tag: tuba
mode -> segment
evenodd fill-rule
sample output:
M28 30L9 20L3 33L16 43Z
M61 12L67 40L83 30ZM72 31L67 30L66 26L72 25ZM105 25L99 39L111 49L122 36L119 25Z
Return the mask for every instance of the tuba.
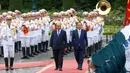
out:
M110 12L111 8L111 4L106 0L100 0L96 5L96 10L98 10L100 15L106 15Z

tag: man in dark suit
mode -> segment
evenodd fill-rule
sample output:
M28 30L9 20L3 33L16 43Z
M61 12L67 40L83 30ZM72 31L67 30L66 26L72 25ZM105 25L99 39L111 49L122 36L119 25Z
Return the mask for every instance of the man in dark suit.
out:
M79 21L76 25L77 27L77 29L73 31L72 36L72 44L74 48L74 52L75 58L78 64L78 68L76 69L82 70L82 65L84 60L85 48L88 44L87 38L87 34L85 30L83 28L82 30L82 25Z
M66 32L65 31L61 29L61 24L59 21L56 26L56 30L53 31L51 37L50 42L50 46L53 50L54 58L56 66L56 69L54 70L58 70L59 68L59 71L62 71L63 59L64 50L66 47L67 40L66 36Z

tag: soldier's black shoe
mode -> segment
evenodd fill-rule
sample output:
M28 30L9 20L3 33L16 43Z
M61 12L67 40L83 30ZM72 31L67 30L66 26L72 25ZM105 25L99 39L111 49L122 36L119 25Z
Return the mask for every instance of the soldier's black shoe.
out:
M45 51L41 50L39 51L43 52Z
M33 54L34 55L38 55L35 51Z
M49 51L49 49L46 49L46 51Z
M26 55L24 59L31 59L27 56Z
M43 50L43 52L46 52L46 50Z
M8 63L8 58L4 58L5 64L5 68L6 66L5 70L8 71L9 70Z
M67 55L67 53L64 53L64 55Z
M14 68L12 67L10 67L10 70L14 70Z
M8 71L9 69L7 66L5 70Z
M0 55L0 57L5 57L2 55Z
M25 59L25 56L24 56L22 57L21 58L21 59Z
M35 57L31 54L27 55L30 57Z
M66 51L66 53L69 53L69 51Z
M54 57L51 57L51 59L54 59Z

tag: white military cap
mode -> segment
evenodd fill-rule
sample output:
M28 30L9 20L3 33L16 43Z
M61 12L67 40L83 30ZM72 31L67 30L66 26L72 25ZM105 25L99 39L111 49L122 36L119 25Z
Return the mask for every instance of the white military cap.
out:
M26 18L28 17L26 13L23 13L21 16L21 17Z
M7 14L10 15L14 12L11 11L8 11Z
M76 12L76 10L72 8L69 9L72 11L73 14L77 13Z
M53 15L53 17L57 17L58 16L58 12L54 12Z
M83 12L83 16L86 17L90 14L87 12Z
M5 17L7 16L7 13L5 12L1 14Z
M7 15L6 18L6 20L12 20L12 16L11 15Z
M15 10L16 15L17 14L21 14L22 13L18 10Z

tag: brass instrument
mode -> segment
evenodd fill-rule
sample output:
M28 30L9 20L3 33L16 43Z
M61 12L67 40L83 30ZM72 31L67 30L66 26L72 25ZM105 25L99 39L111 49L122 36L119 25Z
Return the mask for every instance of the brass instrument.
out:
M98 10L100 15L106 15L110 12L111 8L111 4L106 0L100 0L96 5L96 10Z
M17 28L15 27L11 29L11 32L14 36L17 32Z

